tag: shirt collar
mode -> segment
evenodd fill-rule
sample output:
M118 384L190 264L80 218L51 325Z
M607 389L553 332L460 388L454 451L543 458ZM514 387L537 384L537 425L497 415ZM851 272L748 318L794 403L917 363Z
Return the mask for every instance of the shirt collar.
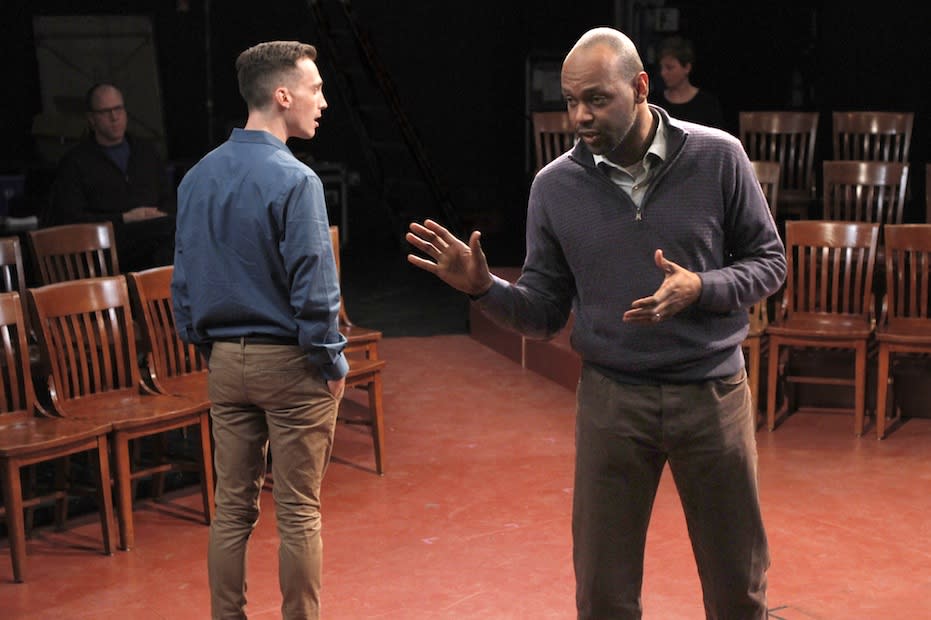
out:
M653 139L644 156L643 161L644 166L648 169L655 159L661 162L665 160L667 153L667 127L661 115L654 112L653 115L657 122L657 128ZM622 167L610 161L602 155L593 154L594 162L596 166L603 162L607 165L615 168L623 170Z
M269 132L261 130L249 130L241 128L233 128L230 138L231 141L245 143L266 144L284 150L289 150L286 144Z

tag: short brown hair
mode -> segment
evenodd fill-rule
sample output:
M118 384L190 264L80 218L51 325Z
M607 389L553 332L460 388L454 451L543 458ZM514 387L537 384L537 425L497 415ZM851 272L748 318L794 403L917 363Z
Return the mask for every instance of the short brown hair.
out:
M695 55L694 48L691 41L680 36L673 36L664 40L660 45L658 59L668 56L675 58L681 65L694 64L695 60Z
M260 43L247 49L240 54L235 62L240 93L250 109L262 108L269 104L274 90L296 67L297 62L304 57L315 61L317 54L314 46L296 41L271 41Z

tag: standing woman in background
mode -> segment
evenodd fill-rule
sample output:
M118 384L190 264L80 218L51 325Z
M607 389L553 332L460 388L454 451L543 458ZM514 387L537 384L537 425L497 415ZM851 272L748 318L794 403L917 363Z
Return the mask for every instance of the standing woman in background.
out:
M654 103L663 108L674 118L722 129L724 128L723 116L720 104L716 96L706 90L700 89L690 82L690 76L695 58L694 48L690 41L679 36L666 38L661 44L658 55L662 80L665 86L663 90L657 89Z

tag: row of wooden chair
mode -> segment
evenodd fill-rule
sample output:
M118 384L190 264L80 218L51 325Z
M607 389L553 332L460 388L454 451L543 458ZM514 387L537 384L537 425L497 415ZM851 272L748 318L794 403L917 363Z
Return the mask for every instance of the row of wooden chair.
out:
M42 285L90 277L116 275L120 273L116 243L112 225L108 222L65 225L29 231L28 240L37 283ZM347 338L346 354L350 362L350 371L347 381L352 387L368 392L368 417L360 421L356 418L340 418L345 422L366 424L372 428L376 469L379 475L384 474L384 432L381 372L387 363L379 359L377 343L382 339L382 331L357 325L352 322L346 309L345 298L340 295L339 329ZM0 239L0 281L5 287L0 290L19 290L22 295L27 281L23 264L22 253L15 238ZM340 235L338 226L330 226L329 231L338 272L340 271ZM169 318L170 303L165 301L169 310L162 313Z
M22 510L49 501L56 501L56 524L63 528L68 496L63 473L53 492L24 499L20 471L34 464L57 459L57 468L63 472L66 464L61 457L97 448L97 492L106 553L111 553L113 508L109 492L110 465L107 453L113 451L120 524L120 548L131 548L134 538L131 515L132 483L143 476L156 475L156 498L161 494L162 475L174 465L165 461L146 469L134 469L128 441L189 426L196 414L199 431L204 510L208 524L212 514L212 466L205 365L195 348L180 342L174 327L170 288L172 266L118 276L118 264L110 225L88 224L29 237L36 266L49 266L38 278L64 281L26 290L21 248L16 237L0 239L0 283L9 290L0 303L0 333L8 333L2 390L7 397L0 407L0 462L3 466L5 511L11 543L15 581L25 579L25 524ZM376 349L382 332L353 325L341 302L341 328L348 336L347 356L351 363L346 385L367 391L369 416L363 419L346 420L371 426L377 474L383 474L384 436L381 372L385 366ZM51 406L47 410L35 397L31 381L38 362L47 376ZM30 356L28 314L34 314L33 327L43 353L41 363ZM139 342L145 347L145 377L132 362ZM179 398L192 405L183 412L158 410L175 402ZM339 267L339 231L333 226L330 231ZM54 313L50 315L44 300L54 293ZM133 333L137 321L143 323L144 340ZM31 299L32 313L24 313L20 306ZM47 238L64 235L63 243L47 243ZM9 363L14 356L24 366Z
M738 136L750 159L780 163L781 170L781 194L778 210L781 216L805 219L818 195L815 174L819 117L818 112L788 111L741 111L738 116ZM834 111L832 115L832 161L856 161L893 162L908 165L915 113L886 111Z
M788 272L785 287L773 321L768 320L765 301L751 309L751 330L745 343L749 369L754 402L758 406L758 384L762 352L768 347L766 423L770 431L776 428L778 420L798 409L794 387L800 384L854 388L854 432L859 436L863 433L867 403L868 355L876 352L876 429L878 439L885 436L889 405L899 417L893 392L893 362L909 355L931 355L931 224L888 225L882 228L876 223L837 222L810 220L786 222ZM814 369L792 364L791 351L802 349L818 351L854 351L853 376L819 376ZM880 230L885 241L884 273L885 289L877 318L873 284ZM834 407L805 406L805 410L839 410Z
M25 580L25 538L23 511L26 506L19 480L22 467L96 448L98 458L96 484L106 554L112 551L111 459L119 528L119 548L131 549L135 541L132 513L133 483L143 477L155 477L159 492L165 472L180 470L199 470L205 523L213 517L213 471L209 421L209 402L195 395L158 390L154 381L145 381L140 370L132 307L126 277L113 276L75 280L29 289L26 303L41 350L41 366L47 373L48 402L43 404L33 388L22 301L18 292L0 293L0 326L4 335L0 347L6 362L2 388L5 396L0 416L0 460L4 474L4 501L16 582ZM173 459L162 449L166 432L194 428L199 439L195 463ZM143 465L134 458L129 442L154 437L154 463ZM57 501L60 527L67 512L67 489L62 485L50 497ZM138 305L148 304L140 287L133 288ZM152 340L149 323L144 323L147 340ZM152 378L158 374L154 367L148 366Z
M768 110L764 111L741 111L738 118L739 136L753 159L779 162L791 172L792 187L803 187L814 165L819 116L817 112ZM890 161L908 162L914 123L914 113L893 111L835 111L831 113L832 127L832 160ZM571 147L575 140L575 132L566 111L534 111L531 118L535 144L538 169Z
M826 194L829 183L851 183L850 179L859 179L862 184L880 185L880 181L902 191L900 202L904 202L907 172L910 150L915 113L883 111L834 111L832 117L832 164L824 166ZM751 160L777 163L780 168L780 199L777 211L782 218L805 219L818 196L815 175L815 169L819 114L815 112L781 111L744 111L739 113L738 136ZM532 120L537 170L571 148L575 141L575 130L566 111L533 112ZM899 164L891 167L836 164L841 161L874 162L889 162ZM901 204L891 211L889 218L901 223ZM825 196L825 207L829 207L829 198Z

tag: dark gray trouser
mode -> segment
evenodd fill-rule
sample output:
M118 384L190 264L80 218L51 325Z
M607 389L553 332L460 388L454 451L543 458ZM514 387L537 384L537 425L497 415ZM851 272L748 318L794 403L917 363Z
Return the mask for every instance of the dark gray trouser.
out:
M272 451L273 492L279 538L279 583L283 598L282 617L288 620L318 619L321 581L320 488L332 448L338 403L328 390L326 382L297 346L229 343L215 342L210 359L209 390L215 447L216 493L216 516L209 531L208 564L213 619L245 619L246 587L246 546L259 517L259 497L264 482L269 444Z
M766 573L770 559L759 505L755 424L745 372L728 379L683 385L624 385L585 366L577 393L576 464L573 509L573 555L576 576L578 619L641 619L641 593L645 540L654 499L663 469L667 460L681 500L701 581L707 619L751 620L766 619Z

